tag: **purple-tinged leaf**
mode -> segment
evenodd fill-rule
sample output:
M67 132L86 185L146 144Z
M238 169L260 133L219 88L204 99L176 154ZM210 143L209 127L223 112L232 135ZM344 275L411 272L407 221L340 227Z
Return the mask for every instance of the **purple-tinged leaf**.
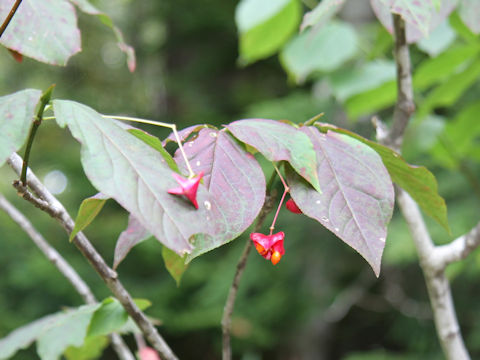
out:
M202 129L194 140L188 142L185 147L187 157L195 173L204 172L203 180L212 198L213 203L203 203L210 209L209 221L220 222L225 224L224 232L212 237L197 236L194 243L195 247L192 253L188 255L187 261L206 252L222 245L240 235L254 221L265 201L265 183L264 174L254 156L246 152L225 130L221 131L213 129ZM174 157L181 168L185 168L185 163L178 150Z
M65 65L70 57L81 50L80 32L77 26L77 20L74 8L71 3L65 0L23 0L18 9L0 40L0 44L21 54L43 62L55 65ZM0 1L0 19L4 20L12 7L14 0Z
M183 129L179 131L177 131L177 133L182 143L186 141L186 140L190 135L194 133L198 133L202 128L206 128L210 126L205 124L206 125L193 125ZM170 142L174 142L176 143L177 141L173 132L166 138L166 139L162 141L162 145L165 146Z
M113 268L116 269L120 263L126 256L131 249L136 245L151 237L152 235L134 216L130 214L129 216L127 228L121 233L117 241L114 253L114 261Z
M392 13L401 15L407 25L406 28L407 41L411 43L415 42L427 36L435 28L443 22L456 7L458 0L442 0L439 10L433 0L370 0L373 9L377 17L389 32L392 33L393 29Z
M465 23L474 34L480 34L480 1L476 0L462 0L459 9L459 14L464 23Z
M102 194L103 193L99 193L82 201L75 221L75 225L70 235L69 240L70 242L75 237L77 233L84 230L96 217L100 212L109 197Z
M98 16L101 22L110 28L111 28L117 40L117 45L121 51L125 53L127 60L127 65L130 72L134 72L136 65L136 60L134 48L129 45L125 43L122 33L118 27L116 27L110 17L92 5L86 0L68 0L74 4L83 12L92 15Z
M279 161L283 160L288 161L295 170L304 178L318 191L321 189L316 171L317 162L315 152L312 144L308 137L301 131L294 127L281 122L263 119L247 119L233 122L226 126L229 131L239 140L255 148L266 157L269 161Z
M398 153L387 147L370 140L364 138L354 133L344 129L338 128L332 125L323 123L316 123L317 127L323 132L330 130L339 133L347 135L358 140L374 149L381 157L384 164L388 171L393 182L397 184L411 195L425 213L434 219L450 233L447 214L447 208L444 200L438 193L438 186L434 175L425 166L414 166L407 163Z
M186 264L186 257L184 256L182 257L177 254L166 247L162 247L162 255L164 262L165 266L170 274L176 282L177 286L179 286L182 277L184 273L188 268L188 264Z
M31 89L27 89L12 94L0 97L0 168L10 155L21 148L27 138L33 119L36 105L38 102L42 93L40 90Z
M111 119L105 118L87 106L72 101L56 100L53 102L56 120L61 127L68 125L73 136L82 144L81 159L86 175L95 187L104 194L113 198L128 211L163 244L180 254L191 252L193 248L190 242L190 236L201 233L214 235L223 231L223 224L210 220L211 212L216 210L216 204L211 201L211 197L203 186L199 187L197 198L200 204L210 203L209 210L202 206L197 210L180 197L170 195L167 191L177 185L172 172L159 152L131 134Z
M308 135L314 146L317 155L318 165L317 169L319 181L323 191L321 194L312 189L296 174L290 169L287 173L287 179L292 197L304 214L315 219L363 256L371 266L378 277L379 275L382 255L387 234L387 225L392 215L394 202L394 193L392 183L379 155L372 149L359 141L345 135L330 132L323 134L315 127L304 127L300 130Z

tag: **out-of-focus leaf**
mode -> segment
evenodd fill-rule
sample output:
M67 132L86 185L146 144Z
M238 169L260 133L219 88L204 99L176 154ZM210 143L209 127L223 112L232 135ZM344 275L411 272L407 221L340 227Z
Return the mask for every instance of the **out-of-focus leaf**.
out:
M425 60L419 64L414 74L413 79L414 88L418 90L422 90L451 76L459 66L463 64L468 60L477 55L480 51L480 44L474 44L469 44L456 46L449 49L435 58Z
M64 351L70 346L79 347L83 345L91 319L95 311L102 305L100 304L82 306L77 309L64 312L55 318L55 322L49 327L44 329L37 340L37 350L38 354L42 360L57 360Z
M302 127L301 131L308 135L314 145L318 160L317 173L323 192L320 194L307 185L301 178L292 171L287 171L287 177L291 195L298 206L304 214L315 219L363 256L371 266L377 276L379 276L381 260L387 234L387 225L392 215L394 202L394 194L392 182L378 154L372 149L359 141L348 136L332 132L322 133L315 127Z
M211 196L211 201L216 203L204 202L203 204L209 209L210 215L207 215L207 221L214 221L221 218L225 224L224 230L216 236L207 237L197 236L193 242L194 248L193 252L187 256L187 262L200 255L224 244L240 235L255 219L264 203L265 197L265 181L263 173L258 163L253 156L245 151L225 130L221 131L213 129L201 129L197 138L185 144L185 151L194 172L204 171L203 181ZM185 168L185 163L178 150L174 157L180 168Z
M438 193L438 185L435 177L426 167L409 165L399 154L389 148L364 138L354 133L344 129L338 128L330 124L320 123L316 123L317 127L323 131L331 130L354 138L369 146L379 154L393 181L409 193L427 215L431 217L435 220L449 232L450 232L447 215L447 208L444 200Z
M352 96L378 87L388 81L394 80L396 75L396 70L394 61L378 60L373 62L365 64L359 67L336 72L329 78L333 93L339 100L344 101Z
M345 0L323 0L312 10L308 12L304 15L302 23L300 27L301 31L310 26L321 26L328 22L341 8L345 2Z
M166 268L177 284L179 286L182 277L188 266L188 264L186 264L186 260L185 256L181 257L177 254L171 250L163 246L162 251L162 255L164 262Z
M432 156L444 166L451 168L455 168L459 166L459 161L465 160L471 153L478 150L478 139L480 135L480 122L478 119L480 112L480 101L470 105L461 111L453 121L448 122L443 132L439 137L439 141L432 147L431 152Z
M317 163L315 151L311 142L307 135L292 126L277 121L262 119L247 119L233 122L227 126L228 130L237 138L241 141L255 148L266 157L269 161L288 161L294 169L318 191L322 191L319 184L316 171Z
M459 15L458 12L455 12L450 16L449 21L451 26L456 32L459 36L469 43L476 43L478 42L478 38L462 20Z
M464 92L474 83L475 83L480 75L480 63L479 58L475 58L470 65L460 72L453 75L441 84L432 90L421 104L418 109L416 116L419 120L423 118L436 107L443 106L452 106Z
M152 235L133 215L129 215L128 225L126 229L121 233L117 241L114 254L114 261L113 268L116 269L120 263L126 256L131 249L136 245L151 237Z
M20 149L26 140L33 120L36 105L38 102L42 93L40 90L31 89L27 89L12 94L0 97L0 168L9 156L14 152Z
M275 53L290 37L296 31L301 15L301 6L299 0L271 0L267 1L259 0L242 0L238 5L236 11L235 18L238 29L240 38L239 49L241 60L245 63L250 63L269 56Z
M25 349L28 347L35 341L37 337L43 333L45 329L52 325L61 314L53 314L41 318L21 327L16 329L0 340L0 359L10 359L18 350Z
M117 331L124 326L128 319L128 315L117 299L110 297L102 301L101 306L98 310L96 310L91 320L88 330L88 336L93 337L110 334Z
M438 140L438 136L441 134L445 127L445 118L435 115L430 115L423 120L417 123L414 117L405 131L403 140L402 155L408 161L411 159L416 159L423 154L428 153Z
M336 21L330 23L318 30L314 29L309 29L293 38L282 50L281 55L281 62L286 70L296 81L300 83L304 81L311 75L316 72L323 72L332 71L336 69L355 55L358 49L356 33L352 26L346 23Z
M126 209L163 244L180 254L192 251L190 237L197 233L215 234L222 233L222 223L211 216L215 203L207 210L203 205L197 210L181 198L168 194L168 189L178 186L172 175L172 171L167 165L160 153L122 128L115 122L102 116L87 106L70 101L54 100L54 110L56 119L60 126L68 126L73 135L82 145L81 159L85 172L94 186L104 194L113 198ZM201 184L196 197L201 204L211 201L206 189Z
M77 6L82 12L92 15L98 16L101 22L110 28L111 28L117 40L117 44L120 50L126 54L127 62L128 67L130 72L134 71L136 67L136 62L135 51L132 47L125 43L122 33L118 27L116 27L110 17L95 7L86 0L68 0Z
M77 233L84 230L96 217L100 212L104 205L109 198L101 193L99 193L82 201L75 221L75 225L70 235L69 240L70 242L75 237Z
M35 59L39 61L55 65L65 65L70 57L81 50L80 32L77 26L77 21L74 7L67 0L23 0L0 40L0 44L21 54ZM5 19L12 8L13 1L0 1L0 19Z
M84 342L83 346L79 347L70 346L65 351L64 355L67 360L92 360L99 359L102 354L104 349L109 345L109 339L105 336L99 336L95 337L87 337Z
M385 83L377 88L355 95L348 99L345 103L347 114L352 118L356 118L362 115L367 115L392 105L396 102L397 93L396 80Z
M419 48L427 53L432 57L436 56L448 48L453 42L455 40L456 34L450 26L448 21L446 20L437 27L430 33L428 37L422 39L416 44Z
M464 23L467 25L474 34L480 34L480 2L476 0L462 0L460 4L459 10L459 14Z
M393 23L391 14L392 12L402 16L406 23L406 29L407 41L411 43L415 42L427 36L434 29L443 22L456 7L458 0L442 0L439 10L432 1L402 0L370 0L373 9L377 17L380 21L387 29L391 34L393 31Z

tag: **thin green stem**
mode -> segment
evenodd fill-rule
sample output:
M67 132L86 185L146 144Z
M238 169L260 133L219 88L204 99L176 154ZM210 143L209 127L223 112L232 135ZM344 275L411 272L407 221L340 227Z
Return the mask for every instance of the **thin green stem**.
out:
M28 165L29 158L34 139L37 131L42 121L44 110L47 104L49 103L55 84L53 84L43 93L39 101L37 113L31 127L28 138L27 145L25 151L23 164L21 173L20 180L25 187L26 185L26 176Z
M16 12L22 0L16 0L13 6L3 23L0 28L0 37L1 37L12 19Z

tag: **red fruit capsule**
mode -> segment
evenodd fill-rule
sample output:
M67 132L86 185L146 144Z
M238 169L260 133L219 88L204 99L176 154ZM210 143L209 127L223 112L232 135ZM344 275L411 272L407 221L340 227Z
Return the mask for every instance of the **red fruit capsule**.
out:
M283 231L275 234L270 235L266 235L259 233L254 233L250 234L250 237L253 242L256 249L259 254L266 259L271 261L273 265L276 265L284 254L285 253L284 246L284 239L285 235Z
M293 199L289 199L286 203L286 208L293 213L300 214L302 214L303 213L299 207L297 205Z
M198 205L196 197L198 188L201 180L204 174L202 170L196 177L192 178L188 178L186 179L175 173L173 175L179 185L178 187L169 189L168 193L176 195L183 195L194 205L196 209L198 209Z

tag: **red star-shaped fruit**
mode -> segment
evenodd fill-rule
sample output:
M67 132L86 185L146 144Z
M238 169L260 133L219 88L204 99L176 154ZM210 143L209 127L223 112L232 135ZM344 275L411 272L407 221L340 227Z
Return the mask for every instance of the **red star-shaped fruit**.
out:
M297 205L293 199L289 199L286 203L286 208L293 213L300 214L304 213L302 211Z
M273 265L276 265L281 259L285 252L284 247L284 239L285 235L284 232L280 232L270 235L266 235L259 233L254 233L250 234L250 238L253 242L257 251L260 255L266 259L271 261Z
M169 189L168 193L176 195L183 195L194 205L196 209L198 209L198 205L196 197L199 184L204 174L203 170L196 176L192 178L188 178L186 179L176 173L172 173L174 177L180 186L175 188Z

